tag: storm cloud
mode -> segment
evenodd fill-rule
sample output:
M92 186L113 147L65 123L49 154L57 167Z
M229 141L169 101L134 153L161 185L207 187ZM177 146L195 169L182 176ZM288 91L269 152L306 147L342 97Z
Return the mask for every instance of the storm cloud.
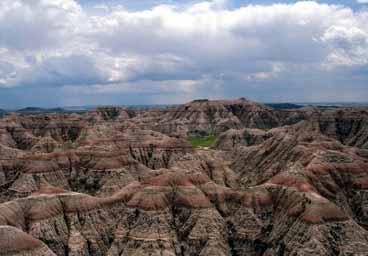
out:
M46 98L56 92L59 98L55 105L72 104L102 104L111 100L111 104L140 103L177 103L199 97L217 98L242 96L263 101L361 101L368 97L368 13L365 9L357 10L342 6L305 1L288 4L249 5L230 9L230 1L206 1L180 5L173 3L137 10L130 10L121 5L108 5L85 6L72 0L2 0L0 4L0 98L12 95L15 101L23 92L44 90ZM35 97L28 101L23 97L24 102L34 105Z

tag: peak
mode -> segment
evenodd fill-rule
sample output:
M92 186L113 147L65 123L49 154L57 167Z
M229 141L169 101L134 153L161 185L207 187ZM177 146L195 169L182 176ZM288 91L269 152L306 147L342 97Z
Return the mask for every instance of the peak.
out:
M197 99L190 102L185 105L196 105L198 104L203 105L201 104L210 105L237 105L241 104L250 105L262 105L255 102L249 100L243 97L236 99L223 99L217 100L201 99Z
M191 103L198 103L209 102L209 100L207 99L197 99L190 102Z

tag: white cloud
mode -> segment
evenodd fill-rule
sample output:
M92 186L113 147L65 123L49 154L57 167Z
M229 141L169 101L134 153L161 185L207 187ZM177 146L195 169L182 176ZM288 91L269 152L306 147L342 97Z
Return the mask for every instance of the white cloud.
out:
M357 0L358 3L363 4L368 4L368 0Z
M1 0L0 8L0 86L32 86L36 85L51 86L91 86L91 90L101 90L101 85L116 89L120 84L127 90L135 91L141 81L157 81L151 84L157 93L174 84L178 90L189 81L194 81L185 93L194 95L202 90L198 84L203 84L204 80L226 87L224 80L247 84L265 81L279 83L288 80L288 84L299 81L290 82L291 75L300 79L307 74L313 74L316 78L325 79L324 72L330 72L330 76L339 76L342 67L350 69L354 72L365 70L368 65L368 11L355 12L348 8L307 1L290 4L253 5L227 10L227 1L205 1L185 6L160 5L148 10L130 11L119 6L107 5L96 6L101 12L89 11L73 0ZM149 86L140 87L147 91Z
M66 42L60 40L69 38L75 34L82 25L82 9L77 3L72 0L32 0L28 1L22 0L3 0L0 4L0 45L4 47L20 50L40 50L51 47L60 47Z

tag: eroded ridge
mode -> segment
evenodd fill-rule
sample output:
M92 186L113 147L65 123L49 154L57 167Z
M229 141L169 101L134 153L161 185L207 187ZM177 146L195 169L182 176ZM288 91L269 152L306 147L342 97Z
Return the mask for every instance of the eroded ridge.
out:
M197 100L187 104L166 109L131 110L112 107L97 108L85 114L5 115L0 121L0 255L262 255L368 255L368 177L367 110L363 108L335 109L302 108L295 110L281 111L243 99L228 101ZM188 142L188 136L216 135L216 142L212 148L193 148Z

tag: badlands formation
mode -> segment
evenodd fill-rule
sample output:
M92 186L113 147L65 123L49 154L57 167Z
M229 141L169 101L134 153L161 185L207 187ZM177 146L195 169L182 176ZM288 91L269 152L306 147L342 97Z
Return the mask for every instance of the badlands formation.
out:
M29 256L37 255L62 256L104 255L108 256L149 255L175 256L278 255L368 255L368 110L364 108L308 108L277 110L242 98L237 100L208 101L198 100L183 105L159 109L136 110L113 107L103 107L81 114L6 114L0 120L0 255ZM187 141L190 136L214 136L216 140L211 147L194 147Z

